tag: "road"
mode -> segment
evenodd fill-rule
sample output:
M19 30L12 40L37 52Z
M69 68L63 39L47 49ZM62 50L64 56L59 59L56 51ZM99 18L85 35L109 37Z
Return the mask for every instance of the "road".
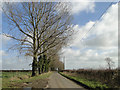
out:
M82 86L78 85L72 81L62 76L56 72L52 72L54 73L49 77L48 86L48 88L80 88L84 89Z

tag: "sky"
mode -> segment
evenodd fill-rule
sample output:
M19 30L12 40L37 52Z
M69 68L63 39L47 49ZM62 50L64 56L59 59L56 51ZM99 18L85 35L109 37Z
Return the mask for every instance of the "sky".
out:
M107 68L107 64L105 60L106 57L110 57L115 63L115 66L113 67L117 67L118 65L118 3L112 3L112 5L111 6L111 2L88 2L90 0L87 0L87 2L76 2L72 2L72 8L71 13L73 16L73 20L72 22L74 26L73 29L76 33L71 37L74 38L70 40L67 47L63 47L60 51L64 53L60 56L60 60L64 62L65 62L65 69L79 69L83 68L88 69L88 68L97 69L103 69ZM0 69L31 69L32 68L28 65L32 62L32 58L30 57L26 57L22 55L20 57L18 51L12 51L8 52L7 50L10 45L14 43L14 41L9 38L6 37L1 34L0 35L1 39L0 41L2 41L2 45L0 45L0 54L2 57L2 59L0 59L0 64L2 64L2 68L0 66ZM6 23L2 20L2 31L8 31L8 24ZM103 14L102 18L100 20L99 17ZM94 25L94 26L91 30L90 28ZM1 14L2 10L0 13Z

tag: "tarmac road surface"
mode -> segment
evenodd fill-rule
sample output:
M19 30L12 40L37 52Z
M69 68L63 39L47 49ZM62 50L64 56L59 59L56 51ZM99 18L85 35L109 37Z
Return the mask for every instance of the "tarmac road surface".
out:
M49 78L48 84L48 88L82 88L82 90L85 90L83 87L68 79L64 77L58 73L57 72L53 72L53 73Z

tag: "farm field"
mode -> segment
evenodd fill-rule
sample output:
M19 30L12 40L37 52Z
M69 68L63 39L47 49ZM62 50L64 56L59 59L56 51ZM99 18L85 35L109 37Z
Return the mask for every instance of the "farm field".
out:
M0 78L0 90L1 90L2 84L2 78Z
M2 78L0 78L0 90L1 90L2 84Z
M91 88L120 88L118 77L118 75L117 70L66 70L61 73L62 74L72 79L79 81L81 83L86 85Z
M46 79L50 76L51 72L40 74L42 75L38 75L34 77L31 77L31 72L3 72L2 75L3 79L2 77L2 88L14 88L12 87L17 88L22 88L26 87L37 88L44 88L46 86L47 82L48 79ZM40 85L37 84L40 83Z

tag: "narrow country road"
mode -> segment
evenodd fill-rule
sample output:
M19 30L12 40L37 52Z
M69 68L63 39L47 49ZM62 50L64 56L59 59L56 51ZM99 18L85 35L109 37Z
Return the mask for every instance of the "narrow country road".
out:
M48 88L80 88L85 89L83 87L78 85L72 81L62 76L58 73L57 72L53 72L53 73L49 78L48 84Z

